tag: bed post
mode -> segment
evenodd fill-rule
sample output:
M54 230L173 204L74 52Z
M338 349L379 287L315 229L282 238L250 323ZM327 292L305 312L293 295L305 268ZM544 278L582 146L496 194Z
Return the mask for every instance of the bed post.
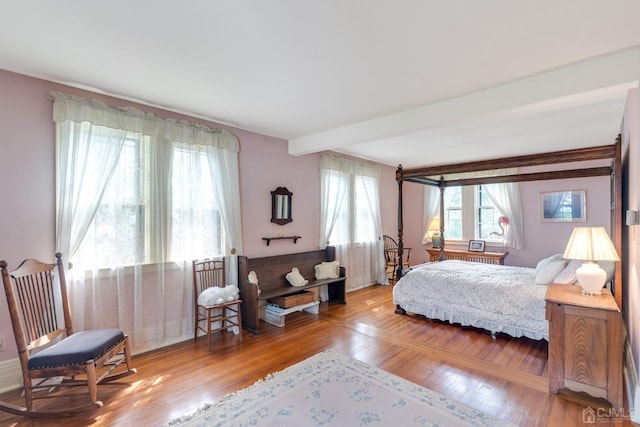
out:
M445 210L444 207L444 199L445 181L444 176L441 175L439 184L440 198L439 203L439 207L440 225L439 223L440 231L440 252L439 261L445 261L445 247L444 224L445 224L444 215Z
M399 165L396 172L396 179L398 183L398 213L397 211L398 218L398 246L397 251L398 259L398 263L395 273L394 271L395 279L396 283L402 276L404 274L403 269L403 209L402 186L403 181L402 178L402 165Z

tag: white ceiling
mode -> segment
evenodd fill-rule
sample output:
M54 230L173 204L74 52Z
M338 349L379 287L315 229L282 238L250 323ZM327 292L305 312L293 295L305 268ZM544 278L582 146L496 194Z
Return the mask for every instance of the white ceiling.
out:
M85 88L289 140L289 152L298 155L329 149L392 165L414 167L612 143L619 130L626 92L640 80L640 3L636 0L549 0L527 1L499 0L255 0L233 1L212 0L152 1L111 0L102 2L33 0L25 1L0 0L0 68Z

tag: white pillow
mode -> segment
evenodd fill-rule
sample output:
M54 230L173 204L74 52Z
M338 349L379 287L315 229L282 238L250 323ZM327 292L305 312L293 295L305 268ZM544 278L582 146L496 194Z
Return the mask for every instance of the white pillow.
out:
M565 268L566 264L565 260L559 259L548 263L536 273L535 278L535 283L541 285L546 285L552 282L557 275Z
M251 284L258 285L258 281L257 274L254 272L256 271L250 271L248 275L248 282Z
M339 277L339 261L332 261L330 262L323 262L315 266L315 278L318 280L335 278Z
M537 275L545 266L554 261L560 260L562 258L562 254L555 254L551 256L550 256L539 261L535 269L535 275Z
M306 285L308 282L299 272L298 268L294 267L291 272L287 273L286 278L289 283L293 286L297 287Z
M561 272L553 279L553 283L562 284L574 284L577 280L576 274L576 270L582 266L583 261L579 260L571 260Z

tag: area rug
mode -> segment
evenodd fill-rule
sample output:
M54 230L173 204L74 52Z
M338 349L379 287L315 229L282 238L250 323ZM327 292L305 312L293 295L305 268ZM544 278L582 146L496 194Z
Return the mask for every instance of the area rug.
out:
M506 426L510 424L483 413L409 381L351 358L335 350L328 350L269 376L249 387L227 396L216 403L203 407L196 413L175 419L168 425L173 426L388 426Z

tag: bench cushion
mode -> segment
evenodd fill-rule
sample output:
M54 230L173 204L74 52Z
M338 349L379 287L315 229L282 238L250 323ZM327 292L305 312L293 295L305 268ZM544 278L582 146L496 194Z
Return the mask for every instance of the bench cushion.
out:
M100 329L79 332L75 333L59 342L34 355L29 359L28 366L28 370L84 365L88 361L94 359L98 359L123 341L125 337L123 331L119 329Z

